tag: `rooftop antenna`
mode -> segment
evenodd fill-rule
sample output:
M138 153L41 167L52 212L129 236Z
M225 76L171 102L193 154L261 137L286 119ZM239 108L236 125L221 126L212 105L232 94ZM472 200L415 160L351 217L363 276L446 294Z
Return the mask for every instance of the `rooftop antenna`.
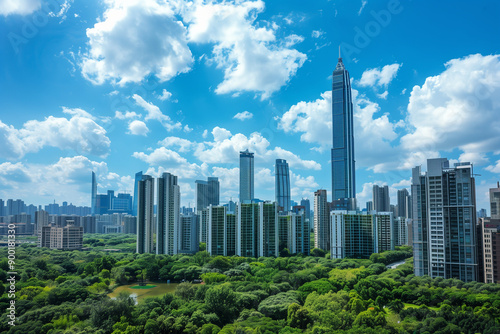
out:
M340 45L339 46L339 60L341 58L341 54Z

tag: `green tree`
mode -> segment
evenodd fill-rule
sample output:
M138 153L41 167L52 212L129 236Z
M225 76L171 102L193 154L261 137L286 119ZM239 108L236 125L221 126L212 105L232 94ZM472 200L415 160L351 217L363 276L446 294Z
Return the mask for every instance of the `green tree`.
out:
M233 291L228 283L212 287L206 292L205 299L205 303L209 312L215 313L219 318L222 324L228 323L232 321L236 314L236 303L237 297L235 292Z

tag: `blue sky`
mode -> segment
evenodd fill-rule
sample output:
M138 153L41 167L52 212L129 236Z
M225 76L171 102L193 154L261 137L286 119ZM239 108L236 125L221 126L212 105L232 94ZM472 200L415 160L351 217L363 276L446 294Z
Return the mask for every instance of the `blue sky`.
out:
M362 209L370 198L372 184L389 184L394 203L396 190L410 185L411 168L435 156L475 163L478 208L488 208L487 192L500 178L500 81L499 4L494 1L469 2L399 1L315 1L305 6L303 1L232 1L220 2L168 0L112 1L25 0L16 2L0 0L0 150L0 198L20 198L37 205L65 201L78 205L90 205L90 170L98 173L99 190L132 191L134 173L141 170L157 177L164 170L179 176L183 205L193 204L195 180L217 175L221 181L221 201L238 198L238 151L248 149L256 153L255 195L262 199L274 199L274 159L287 158L292 172L292 200L310 197L319 188L331 190L330 150L331 146L330 77L337 62L339 45L352 82L355 110L355 147L358 203Z

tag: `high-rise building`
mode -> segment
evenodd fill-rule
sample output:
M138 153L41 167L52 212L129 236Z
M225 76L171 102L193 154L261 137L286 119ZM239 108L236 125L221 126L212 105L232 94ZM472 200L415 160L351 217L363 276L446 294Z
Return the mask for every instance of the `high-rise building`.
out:
M454 168L450 168L448 160L443 158L427 159L427 172L422 175L420 166L415 167L412 172L413 244L415 275L419 276L428 275L432 277L456 278L466 282L476 281L478 276L475 217L476 213L475 202L475 183L471 163L456 163Z
M328 251L330 250L330 242L329 205L327 201L327 194L326 190L321 189L314 193L314 235L315 243L314 247Z
M35 214L35 220L37 235L40 231L41 233L41 229L43 226L47 226L49 223L49 213L46 211L42 210L40 211L36 211Z
M355 177L354 135L353 132L353 108L349 72L346 70L339 53L338 62L332 76L332 118L333 146L331 151L332 171L332 202L343 203L346 210L356 210L355 198L356 196Z
M207 241L207 251L213 256L217 255L221 255L225 256L227 253L226 247L227 231L227 226L226 208L223 206L214 206L210 205L206 210L208 211Z
M208 205L218 206L220 202L220 183L218 179L218 177L208 177L207 181L208 191L207 196L208 194Z
M135 216L130 215L126 215L122 217L123 227L123 233L132 234L137 234L137 217Z
M492 188L489 190L490 198L490 206L491 218L494 219L500 219L500 183L497 182L497 188Z
M390 204L389 189L387 185L381 187L377 185L373 185L373 210L380 212L389 212L391 211Z
M142 178L143 173L140 171L135 174L134 189L133 201L132 214L133 216L137 216L137 212L138 196L138 182L143 179Z
M5 207L5 205L3 200L1 198L0 201L0 217L5 216L5 211L4 213Z
M312 222L310 218L311 216L310 204L310 200L306 198L302 198L300 204L302 206L304 206L305 215L305 219L306 221L309 225L309 229L311 228Z
M200 212L199 213L198 217L199 223L199 242L204 243L206 244L208 240L207 241L208 235L209 214L209 211L207 207Z
M240 184L239 182L240 190L240 196L239 194L240 203L249 203L254 197L254 153L249 152L247 148L247 150L240 152Z
M226 248L226 256L232 256L236 255L236 215L233 213L235 212L231 212L226 214L226 244L225 242Z
M259 256L264 256L268 257L273 256L279 256L278 222L278 206L276 202L262 202L258 204L260 205L262 214L260 219L259 228Z
M278 217L279 252L286 248L287 248L291 254L296 254L300 253L307 256L310 252L310 244L309 225L305 218L305 210L302 209L295 212L281 213Z
M112 198L112 210L110 210L114 213L125 213L132 214L133 199L131 195L126 193L118 193L117 196Z
M367 201L366 204L366 210L368 213L372 211L373 211L373 201Z
M97 182L95 172L92 171L92 176L91 195L91 215L93 215L97 214L96 210L97 202Z
M399 217L398 217L394 219L394 226L393 224L394 229L393 233L394 239L394 245L397 246L408 245L408 223L410 220L409 218Z
M275 201L277 202L280 211L288 212L291 208L290 187L290 179L288 163L283 159L276 159L275 168Z
M199 249L198 235L197 226L198 228L197 219L198 215L192 214L182 215L180 217L180 253L196 253Z
M195 181L195 188L196 210L197 214L200 214L201 211L209 206L209 205L218 206L220 201L220 185L219 181L217 177L208 177L208 181L198 180Z
M174 255L178 253L180 249L180 188L177 183L177 177L169 173L163 173L162 177L158 178L158 190L157 194L158 198L157 211L157 222L156 245L156 254L163 254Z
M408 190L405 188L397 191L397 204L398 212L397 216L399 217L410 218L410 212L409 214L410 204L410 198Z
M394 249L393 236L393 220L392 213L388 212L362 213L354 211L333 211L330 213L331 225L331 258L369 258L372 254Z
M482 263L479 263L481 272L481 276L485 283L500 283L500 219L486 218L479 218L479 229L481 234L480 238L481 248L480 250ZM491 190L490 195L491 197Z
M153 233L154 225L154 178L148 175L143 175L137 184L137 238L136 253L153 253L154 251Z

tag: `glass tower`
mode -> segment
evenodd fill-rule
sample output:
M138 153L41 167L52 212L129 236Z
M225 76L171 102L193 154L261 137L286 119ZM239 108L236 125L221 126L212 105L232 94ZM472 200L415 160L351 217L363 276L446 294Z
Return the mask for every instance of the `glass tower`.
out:
M288 164L286 160L280 159L276 159L275 170L275 193L276 201L279 207L282 207L278 210L286 212L290 211L291 204L290 199L290 184L289 169Z
M137 212L138 196L138 183L142 178L143 175L142 171L135 173L134 192L133 201L132 214L133 216L137 216Z
M348 210L353 210L356 208L355 199L355 171L354 148L353 123L353 110L349 72L345 68L340 56L332 77L332 117L333 147L331 151L332 171L332 200L340 203ZM337 209L343 209L338 206Z
M92 180L91 199L91 214L94 215L96 214L97 194L97 185L95 172L92 171ZM3 207L3 202L2 205Z
M254 153L249 152L248 149L246 151L240 152L240 202L244 204L245 200L248 204L254 197Z

